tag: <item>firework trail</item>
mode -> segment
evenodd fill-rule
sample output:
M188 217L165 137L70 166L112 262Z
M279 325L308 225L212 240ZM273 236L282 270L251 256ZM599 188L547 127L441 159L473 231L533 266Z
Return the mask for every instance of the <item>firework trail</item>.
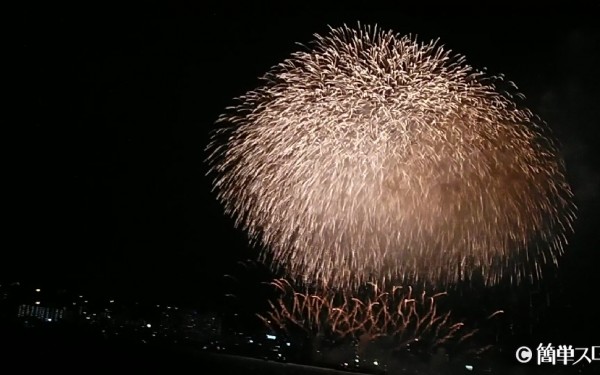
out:
M556 264L575 216L571 191L566 181L563 162L545 124L528 110L520 107L515 85L496 76L487 76L435 42L425 43L373 27L354 28L344 27L333 29L325 36L318 35L310 48L297 52L264 75L261 86L243 95L218 119L223 128L213 133L208 159L220 201L239 226L246 230L254 243L264 246L263 259L276 268L284 267L289 276L323 285L355 288L365 282L384 278L447 284L476 276L493 285L506 275L516 283L524 278L540 278L543 263Z
M370 342L382 337L392 339L394 351L418 342L431 352L437 347L450 343L459 344L475 334L477 330L467 330L462 323L453 322L449 312L439 313L436 301L447 293L440 293L430 296L423 293L414 293L411 287L395 287L389 291L379 290L376 286L368 290L366 296L361 299L355 298L348 294L331 289L322 289L315 292L298 293L286 280L273 280L272 284L280 293L280 297L270 304L268 313L257 315L267 326L274 330L281 330L288 333L298 330L314 335L340 341L344 340ZM501 313L496 311L490 318Z

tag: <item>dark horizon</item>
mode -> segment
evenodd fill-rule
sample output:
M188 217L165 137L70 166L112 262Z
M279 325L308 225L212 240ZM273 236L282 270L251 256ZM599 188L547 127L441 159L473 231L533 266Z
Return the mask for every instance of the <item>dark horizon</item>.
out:
M19 81L18 100L19 122L15 138L11 138L10 187L17 206L10 214L9 235L13 249L5 250L0 271L0 282L21 281L82 290L129 299L160 300L208 307L218 305L228 287L222 275L240 272L236 262L256 258L258 250L249 248L245 233L234 228L211 192L203 151L216 118L233 99L259 84L258 77L312 39L314 33L325 33L330 25L375 24L402 34L416 34L421 40L440 39L440 43L465 56L471 65L514 81L526 98L526 105L548 123L559 140L578 207L575 231L556 272L551 272L539 287L515 286L514 296L536 293L536 288L552 296L550 313L544 324L566 324L586 338L598 331L598 308L591 304L600 281L600 236L596 225L600 221L599 108L598 72L599 28L591 15L599 8L582 9L576 14L558 12L544 17L521 13L515 8L471 18L468 12L458 15L387 6L343 10L303 9L282 5L277 8L179 4L165 8L45 9L30 7L18 16L18 52L14 61ZM473 303L483 309L503 302L491 299L510 295L510 289L494 294L479 286L459 293L481 300ZM267 270L247 276L253 282L268 278ZM517 298L516 306L528 308Z

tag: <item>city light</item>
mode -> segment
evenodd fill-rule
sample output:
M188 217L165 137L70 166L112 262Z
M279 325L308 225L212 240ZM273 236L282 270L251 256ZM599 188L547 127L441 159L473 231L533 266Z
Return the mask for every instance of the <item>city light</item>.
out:
M84 304L84 298L79 299L75 293L70 300L61 301L65 306L60 306L61 302L50 299L44 301L32 299L28 304L20 304L15 314L22 319L24 325L35 326L36 321L42 325L59 327L64 324L73 327L85 324L107 339L122 337L133 338L139 343L164 343L177 344L180 340L199 344L199 348L217 353L238 354L279 362L298 361L298 356L291 348L293 342L295 348L302 348L301 342L295 342L293 336L279 334L276 330L254 335L240 327L222 332L221 327L222 322L217 313L200 313L194 309L180 308L170 305L162 304L160 309L154 309L155 303L149 305L150 309L146 312L139 313L134 310L135 301L129 306L108 298L98 301L88 296L90 303ZM358 355L356 350L351 350L335 361L335 366L342 366L348 369L360 369L363 365L381 369L385 364L372 357L368 359ZM315 347L313 353L320 357L326 355L327 351ZM472 371L473 366L467 365L465 371ZM105 305L111 303L110 307Z
M41 289L37 288L36 290L35 288L35 292L41 292Z

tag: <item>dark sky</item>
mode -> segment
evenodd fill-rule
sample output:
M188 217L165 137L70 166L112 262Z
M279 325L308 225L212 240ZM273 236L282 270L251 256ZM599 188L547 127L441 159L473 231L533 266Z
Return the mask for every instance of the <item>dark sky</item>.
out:
M443 45L467 56L468 63L495 73L505 73L527 97L527 105L549 123L564 146L564 155L580 209L576 235L561 264L561 284L575 300L596 293L599 283L600 168L597 160L600 147L599 32L593 15L599 8L556 10L551 14L523 13L523 9L473 10L390 7L393 2L353 9L300 8L280 5L276 8L229 5L200 1L162 7L148 5L135 9L104 6L80 8L46 6L42 9L31 6L15 15L18 52L11 58L18 85L15 94L18 115L14 117L15 136L7 139L10 195L5 195L8 210L7 246L3 246L0 279L41 281L115 294L187 301L211 298L221 292L222 275L230 271L237 260L256 256L247 248L244 233L234 230L210 192L210 183L204 176L203 150L215 120L232 98L258 85L257 77L298 49L295 42L309 43L314 32L325 33L328 25L375 23L398 32L417 34L423 39L440 38Z

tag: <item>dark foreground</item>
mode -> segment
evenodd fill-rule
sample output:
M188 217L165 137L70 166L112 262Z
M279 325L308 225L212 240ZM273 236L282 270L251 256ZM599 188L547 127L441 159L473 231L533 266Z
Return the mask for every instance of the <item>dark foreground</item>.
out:
M62 374L126 374L149 373L180 374L193 372L199 374L327 374L344 373L332 370L233 356L211 354L194 346L157 344L144 344L138 341L116 338L106 339L95 333L83 330L59 329L45 329L1 328L0 333L0 374L28 374L37 371L50 371Z
M85 332L43 332L39 330L14 330L1 332L0 345L0 374L27 374L39 371L67 374L180 374L194 373L199 374L287 374L347 374L347 372L308 366L280 363L258 359L208 353L191 346L144 344L125 339L104 339Z
M0 374L27 374L41 371L64 374L135 374L139 373L178 374L274 374L351 374L348 372L327 368L269 361L237 356L209 353L196 346L186 345L145 344L127 339L105 339L100 336L80 330L3 329L0 332ZM434 368L426 364L412 363L378 374L429 374L433 375L476 374L499 374L516 375L539 374L592 374L598 368L588 367L569 368L549 367L542 368L515 364L510 366L502 365L492 369L476 369L470 370L448 366Z

